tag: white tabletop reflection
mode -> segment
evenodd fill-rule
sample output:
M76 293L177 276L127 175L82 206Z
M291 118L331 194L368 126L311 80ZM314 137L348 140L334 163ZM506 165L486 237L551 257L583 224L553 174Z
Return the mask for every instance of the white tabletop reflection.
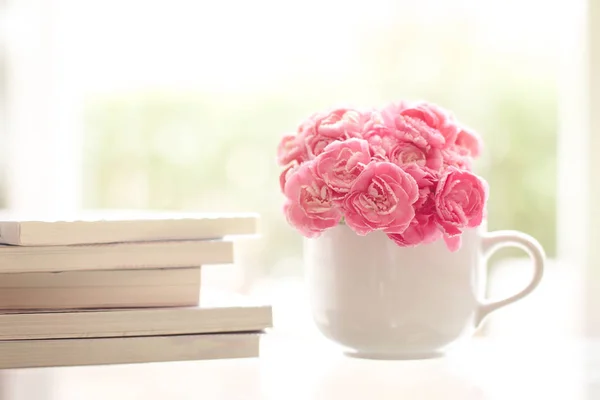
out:
M342 355L336 347L318 336L298 336L281 334L274 330L263 338L261 358L257 359L227 360L175 363L58 368L4 371L2 383L2 400L58 399L62 400L179 399L244 399L363 400L367 398L432 400L451 399L471 400L522 399L593 399L594 375L594 357L600 356L600 346L584 346L577 342L537 341L474 339L444 358L415 361L383 361L354 359Z

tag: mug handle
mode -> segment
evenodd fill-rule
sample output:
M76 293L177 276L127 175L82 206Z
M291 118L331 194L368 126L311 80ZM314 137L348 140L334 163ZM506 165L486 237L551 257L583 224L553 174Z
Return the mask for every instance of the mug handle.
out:
M545 254L543 248L536 239L522 232L510 230L502 230L482 234L482 251L486 260L496 251L504 247L515 247L523 249L529 256L533 264L534 272L531 280L527 286L519 292L505 299L491 302L486 301L480 302L475 318L475 327L479 326L488 315L499 308L506 306L519 300L530 294L539 284L543 276L545 260Z

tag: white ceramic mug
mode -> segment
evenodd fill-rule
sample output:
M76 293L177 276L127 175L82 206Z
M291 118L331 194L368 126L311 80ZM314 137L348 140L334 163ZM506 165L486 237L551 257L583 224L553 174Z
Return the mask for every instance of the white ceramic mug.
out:
M486 232L485 226L465 231L462 236L462 247L455 252L449 252L442 239L431 244L400 248L382 232L375 232L360 237L343 224L323 232L319 238L305 239L305 275L314 321L321 332L328 338L342 346L348 354L358 357L400 359L427 358L442 355L450 345L462 338L471 336L487 315L497 309L522 299L534 290L542 278L545 258L543 249L535 239L519 231L506 231ZM534 272L531 280L522 291L502 300L490 301L485 299L487 257L497 249L506 246L515 246L524 249L531 258Z

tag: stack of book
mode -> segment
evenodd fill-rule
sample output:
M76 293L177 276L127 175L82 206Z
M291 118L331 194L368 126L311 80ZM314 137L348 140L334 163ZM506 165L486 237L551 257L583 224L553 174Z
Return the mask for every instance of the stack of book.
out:
M150 215L129 215L91 216L58 221L11 218L0 220L0 343L0 368L22 368L253 357L259 356L259 339L264 330L272 326L271 306L238 304L207 298L201 289L201 268L205 265L234 263L234 240L240 235L256 235L258 218L254 215L170 215L157 213Z

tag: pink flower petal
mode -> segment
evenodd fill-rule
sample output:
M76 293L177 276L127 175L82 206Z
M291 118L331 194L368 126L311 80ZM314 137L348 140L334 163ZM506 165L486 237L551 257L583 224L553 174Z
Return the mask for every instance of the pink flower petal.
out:
M343 204L346 222L357 234L364 235L375 230L383 230L389 233L401 233L408 227L414 216L414 204L418 199L418 187L415 180L398 166L388 162L372 162L367 166L354 183Z

